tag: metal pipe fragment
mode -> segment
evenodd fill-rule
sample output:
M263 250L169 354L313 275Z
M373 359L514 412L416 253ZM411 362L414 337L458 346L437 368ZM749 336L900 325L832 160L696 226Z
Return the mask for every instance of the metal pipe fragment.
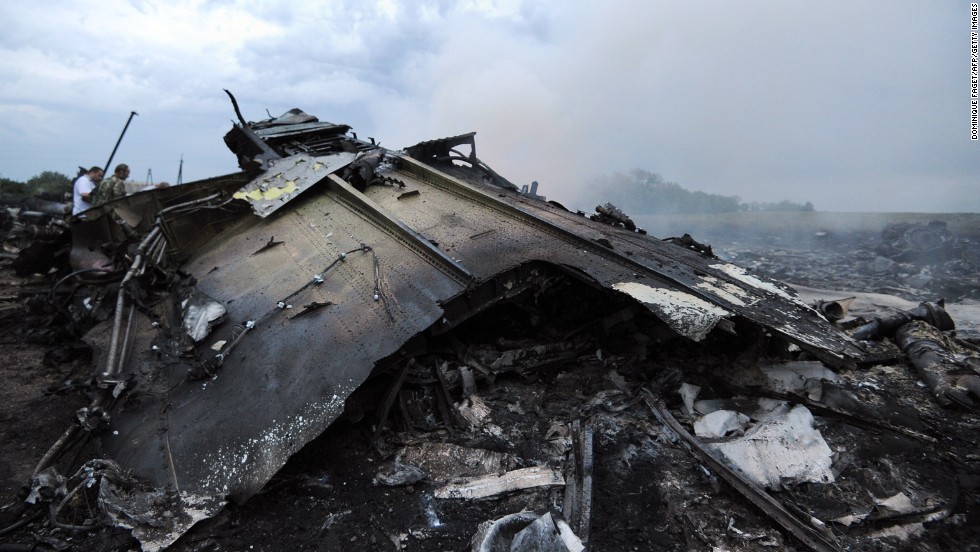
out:
M72 423L53 445L49 449L39 462L32 474L32 478L37 477L39 473L48 467L67 444L69 440L75 436L80 427L79 423Z
M589 539L591 520L593 480L593 433L590 427L582 427L581 420L576 419L571 426L573 454L574 458L573 467L573 473L567 478L562 512L575 533L583 543L587 543Z
M962 371L953 353L945 346L943 334L935 327L922 321L912 321L900 327L895 333L895 340L914 366L918 374L929 387L938 403L944 406L948 406L954 403L967 408L973 408L977 403L970 395L980 398L980 377L971 371Z
M131 268L127 273L120 284L117 294L117 302L114 314L114 319L104 375L111 378L114 374L117 366L116 358L118 354L119 342L122 325L123 312L125 304L125 287L135 274L143 266L143 257L139 253L135 258Z
M122 345L122 349L119 355L118 367L120 367L125 365L129 353L132 346L132 338L131 338L136 307L135 304L129 304L125 333L123 337Z
M836 322L841 320L846 317L851 304L855 301L856 297L851 297L834 300L819 300L816 305L818 311L822 314L831 322Z
M942 331L955 330L955 324L950 316L944 309L944 299L937 302L924 302L912 309L902 312L895 313L885 317L876 317L874 321L857 328L853 335L854 339L861 340L878 340L892 335L902 326L912 321L917 320L925 321Z

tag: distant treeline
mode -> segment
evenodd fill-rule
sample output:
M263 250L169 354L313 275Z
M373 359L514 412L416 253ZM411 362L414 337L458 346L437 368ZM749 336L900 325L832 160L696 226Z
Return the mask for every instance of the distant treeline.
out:
M34 197L55 201L61 201L65 199L64 194L72 192L72 179L61 173L53 171L44 171L25 182L21 182L0 176L0 200L13 201L19 201Z
M626 173L618 172L594 179L589 185L586 199L599 204L609 202L622 208L630 214L725 213L743 211L815 211L811 202L800 204L784 200L777 203L757 202L741 202L739 196L727 196L687 190L676 183L665 181L660 175L640 169L634 169Z

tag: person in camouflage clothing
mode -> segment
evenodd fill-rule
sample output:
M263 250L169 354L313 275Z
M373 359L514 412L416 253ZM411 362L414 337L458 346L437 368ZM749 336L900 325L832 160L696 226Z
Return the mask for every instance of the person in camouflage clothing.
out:
M131 173L127 164L120 164L116 166L113 176L102 180L91 195L93 207L121 198L126 196L125 181ZM113 209L109 211L108 215L116 224L125 236L127 240L134 240L138 238L137 232L130 226L128 222Z
M105 179L101 182L93 193L91 203L93 206L98 205L126 196L125 181L131 172L127 164L120 164L116 166L114 173L111 177Z

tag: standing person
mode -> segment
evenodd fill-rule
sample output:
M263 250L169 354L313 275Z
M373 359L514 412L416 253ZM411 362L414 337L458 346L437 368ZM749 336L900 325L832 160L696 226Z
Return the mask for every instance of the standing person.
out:
M103 169L97 166L92 166L87 173L79 177L75 182L73 186L73 204L72 215L76 216L92 207L90 202L92 194L98 184L102 180L104 173Z
M114 170L114 174L100 183L92 195L91 204L95 206L126 196L125 181L130 174L130 170L127 164L118 164Z

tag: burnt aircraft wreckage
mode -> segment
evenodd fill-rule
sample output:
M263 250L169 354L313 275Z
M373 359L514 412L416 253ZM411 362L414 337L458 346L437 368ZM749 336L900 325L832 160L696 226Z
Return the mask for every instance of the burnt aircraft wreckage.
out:
M93 209L73 225L72 265L76 272L100 273L126 263L117 293L94 292L82 308L112 314L86 336L95 349L101 393L38 464L33 484L38 500L58 476L52 465L81 431L97 434L101 460L86 463L86 478L101 478L99 501L114 523L131 528L146 550L166 548L195 522L216 514L229 499L240 503L259 492L298 450L321 434L341 415L354 392L375 378L389 383L374 405L381 426L394 414L410 415L398 393L414 359L435 346L466 348L446 336L469 320L502 305L558 295L566 306L588 299L591 312L579 313L578 329L550 344L518 351L514 355L541 355L541 365L580 355L577 339L595 352L594 330L643 317L652 343L703 343L718 339L782 351L794 350L834 368L851 369L869 356L862 346L797 297L792 289L714 257L702 247L679 246L638 231L621 210L606 205L595 220L520 189L477 159L474 133L428 141L397 151L358 138L347 125L327 123L296 109L276 118L249 124L234 105L239 121L224 138L244 172L127 197ZM811 550L833 550L840 545L737 474L729 481ZM583 476L590 453L579 428L565 469L526 477L567 477L590 492ZM653 394L640 394L664 425L693 441ZM588 506L573 506L563 513L583 541L588 534ZM693 448L713 470L736 474L695 442ZM478 375L494 371L490 365L463 351ZM122 247L133 229L140 236L137 247ZM448 418L451 399L439 403Z

